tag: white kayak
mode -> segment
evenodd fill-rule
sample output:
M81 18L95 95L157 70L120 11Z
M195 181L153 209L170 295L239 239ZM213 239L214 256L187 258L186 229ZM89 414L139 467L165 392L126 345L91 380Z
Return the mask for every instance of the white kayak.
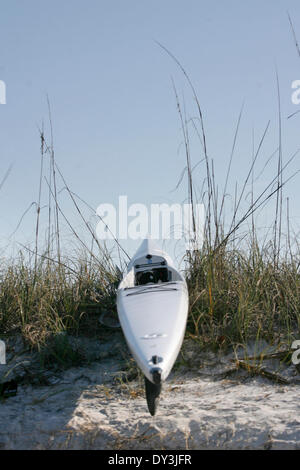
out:
M159 385L166 380L172 368L180 350L185 333L188 311L188 292L185 280L175 267L169 255L158 248L151 239L145 239L130 262L126 273L118 287L117 294L117 307L120 323L129 348L138 365L146 377L146 393L148 381L155 385Z

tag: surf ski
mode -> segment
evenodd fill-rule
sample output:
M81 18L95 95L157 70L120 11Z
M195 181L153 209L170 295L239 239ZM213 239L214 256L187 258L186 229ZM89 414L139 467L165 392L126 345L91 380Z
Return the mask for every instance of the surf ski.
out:
M149 411L153 416L156 411L162 384L167 378L179 353L185 333L188 311L188 289L184 278L181 273L177 270L168 254L163 251L150 239L145 239L129 264L127 270L117 289L117 307L119 319L127 344L134 358L145 377L146 397Z

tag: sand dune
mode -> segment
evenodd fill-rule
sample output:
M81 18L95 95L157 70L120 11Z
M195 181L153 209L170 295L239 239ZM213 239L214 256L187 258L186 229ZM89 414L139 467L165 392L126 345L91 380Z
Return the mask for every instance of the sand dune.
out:
M252 377L244 370L235 371L229 357L221 358L209 353L200 359L196 369L192 370L186 366L178 366L164 385L158 412L154 418L148 413L140 376L130 381L125 379L119 361L115 356L105 355L102 349L102 359L81 367L71 368L63 372L47 373L47 385L24 383L19 386L17 396L0 401L0 449L217 449L300 449L299 374L293 365L279 371L286 384L277 384L266 378L256 376Z

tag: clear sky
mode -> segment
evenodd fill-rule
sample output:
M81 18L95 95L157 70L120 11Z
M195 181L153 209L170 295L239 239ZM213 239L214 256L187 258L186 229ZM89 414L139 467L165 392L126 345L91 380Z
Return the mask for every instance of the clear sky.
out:
M241 182L247 173L252 157L252 132L257 145L269 119L270 127L257 168L257 175L278 145L278 124L276 78L276 67L279 75L283 126L283 158L285 162L300 146L300 113L288 120L287 116L300 109L291 100L291 83L300 78L300 64L287 16L289 10L300 42L300 0L188 0L184 2L176 0L51 0L11 0L0 4L0 79L7 84L7 103L0 106L0 181L11 164L11 171L0 193L0 226L1 246L5 246L24 212L32 202L37 200L40 164L38 127L44 123L49 134L46 94L51 102L56 160L71 188L95 208L103 202L116 203L119 195L127 194L129 203L182 202L186 196L186 184L173 192L185 163L180 126L171 78L175 81L179 95L185 99L188 116L193 117L196 112L191 93L180 70L155 41L160 42L175 54L188 72L197 92L203 110L209 153L214 159L216 179L222 189L237 118L244 101L244 111L232 169L229 191L233 194L235 180ZM297 230L300 226L299 191L300 176L297 175L284 191L290 198L290 215ZM29 242L34 239L34 209L30 210L24 218L20 227L11 240ZM257 185L258 192L277 170L275 159L266 168ZM201 146L195 142L192 146L192 161L195 165L202 157ZM201 187L205 167L199 165L195 171L195 182ZM300 168L299 155L287 171L287 177ZM66 211L71 210L62 192L59 199ZM47 187L42 195L45 205ZM80 225L73 214L73 223Z

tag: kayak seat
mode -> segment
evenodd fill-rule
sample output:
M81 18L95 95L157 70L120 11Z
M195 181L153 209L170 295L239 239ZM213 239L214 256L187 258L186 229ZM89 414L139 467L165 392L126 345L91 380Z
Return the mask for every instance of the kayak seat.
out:
M147 270L144 270L136 273L135 280L135 284L138 285L145 285L149 283L155 283L153 284L168 282L169 280L169 273L168 269L164 267L165 268L155 268Z

